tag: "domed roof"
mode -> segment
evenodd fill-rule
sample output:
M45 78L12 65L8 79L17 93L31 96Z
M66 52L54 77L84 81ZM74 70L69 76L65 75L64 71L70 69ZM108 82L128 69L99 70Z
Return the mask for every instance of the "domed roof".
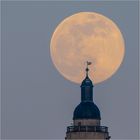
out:
M73 117L74 121L76 119L101 119L100 114L100 112L97 106L92 102L81 102L76 108L74 112Z
M86 76L86 77L82 82L81 87L88 86L89 86L93 87L93 83L92 82L88 76Z

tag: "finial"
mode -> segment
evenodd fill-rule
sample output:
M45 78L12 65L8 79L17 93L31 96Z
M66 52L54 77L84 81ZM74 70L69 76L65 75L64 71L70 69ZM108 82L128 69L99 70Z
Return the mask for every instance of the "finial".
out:
M89 70L88 65L91 65L93 63L88 61L85 63L87 63L86 72L86 77L88 77L88 74Z

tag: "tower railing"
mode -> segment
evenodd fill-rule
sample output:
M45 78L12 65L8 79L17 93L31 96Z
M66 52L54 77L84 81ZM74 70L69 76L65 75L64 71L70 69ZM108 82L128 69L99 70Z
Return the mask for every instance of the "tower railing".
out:
M72 132L102 132L107 133L108 131L108 127L102 126L68 126L67 129L67 133Z

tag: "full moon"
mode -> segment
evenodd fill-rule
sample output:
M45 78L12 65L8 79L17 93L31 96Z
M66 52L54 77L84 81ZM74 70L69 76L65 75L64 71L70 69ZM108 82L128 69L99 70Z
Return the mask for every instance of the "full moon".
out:
M94 84L99 83L107 79L113 75L121 65L124 55L125 49L124 40L122 35L119 29L115 23L110 19L100 14L93 12L80 12L64 19L57 27L54 32L51 39L50 48L51 57L54 64L58 71L67 79L73 82L77 83L81 83L85 76L86 61L92 62L92 65L89 66L90 71L89 72L89 76L91 80L92 80Z

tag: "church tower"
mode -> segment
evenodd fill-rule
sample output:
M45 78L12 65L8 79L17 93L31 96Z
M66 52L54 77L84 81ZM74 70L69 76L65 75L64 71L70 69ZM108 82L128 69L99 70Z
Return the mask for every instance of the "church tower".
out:
M66 138L65 138L66 140L77 139L96 139L109 140L110 138L108 130L108 127L104 126L101 126L100 123L101 120L100 111L96 105L93 101L93 84L88 75L89 70L88 65L92 64L90 63L92 62L87 62L86 75L85 79L82 81L81 86L81 102L75 109L73 115L73 125L67 127Z

